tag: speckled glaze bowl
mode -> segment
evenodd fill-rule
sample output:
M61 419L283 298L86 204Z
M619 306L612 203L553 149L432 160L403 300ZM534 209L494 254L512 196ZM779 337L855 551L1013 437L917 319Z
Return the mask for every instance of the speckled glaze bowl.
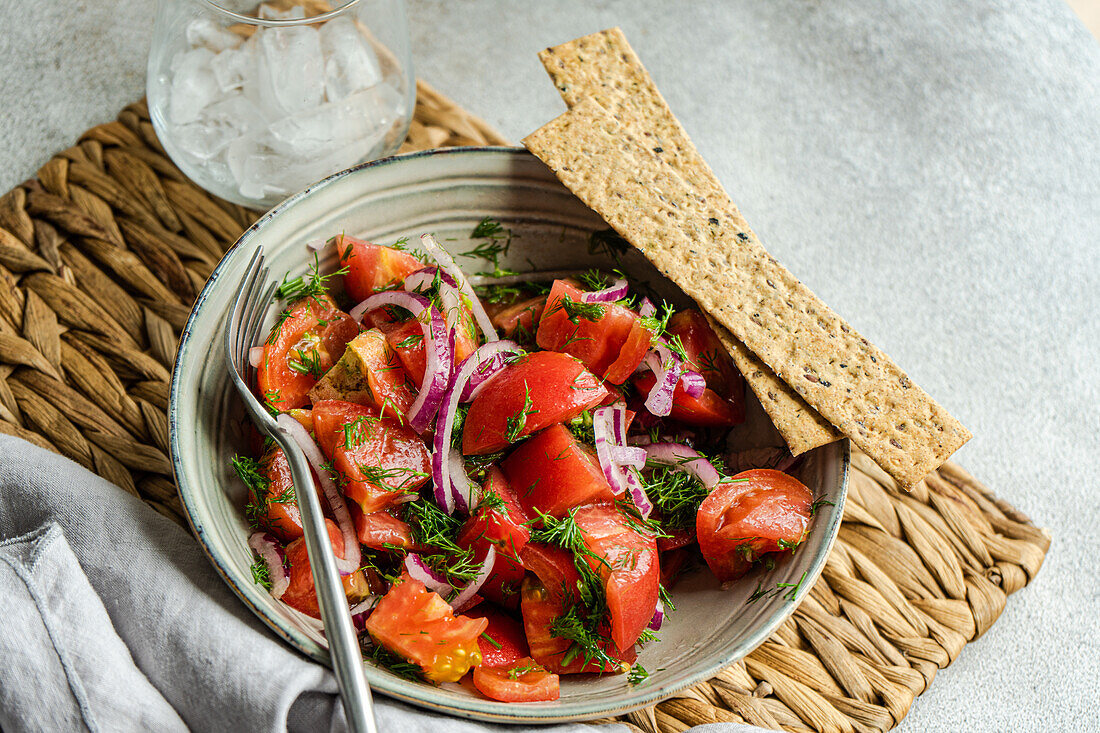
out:
M193 529L214 566L239 597L279 636L311 658L329 663L318 623L276 601L252 580L244 514L245 488L232 473L228 458L247 449L245 417L227 378L221 339L224 317L254 247L262 244L274 275L304 273L313 256L305 243L341 232L382 243L431 231L456 254L468 249L470 231L485 215L501 221L516 234L507 260L512 269L582 269L611 263L587 249L588 233L606 225L561 185L543 164L520 148L460 148L418 153L374 161L334 175L282 203L254 224L225 256L199 296L182 336L173 376L169 412L172 458L181 497ZM639 661L650 673L649 680L632 688L622 676L563 677L558 702L508 704L487 700L456 685L437 687L402 679L367 663L367 677L374 690L418 705L465 717L508 722L542 723L610 716L651 704L708 677L753 651L794 609L819 575L839 528L848 477L849 447L843 440L810 453L799 475L818 497L834 502L817 510L807 542L768 572L756 571L724 591L705 569L689 574L674 587L675 607L656 641L640 651ZM730 442L739 446L777 445L781 442L750 393L749 420L733 432ZM623 261L630 277L646 281L669 300L686 306L687 298L635 252ZM792 584L750 603L749 598L757 588L776 589L779 583ZM322 267L335 268L335 253L325 252ZM473 273L480 260L458 258Z

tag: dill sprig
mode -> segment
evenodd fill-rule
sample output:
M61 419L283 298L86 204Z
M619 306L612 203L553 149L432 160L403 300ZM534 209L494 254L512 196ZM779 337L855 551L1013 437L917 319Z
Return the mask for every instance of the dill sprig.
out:
M666 529L687 529L695 526L698 509L700 505L710 492L698 479L674 466L661 464L647 463L643 478L646 494L662 514L661 526Z
M567 295L563 295L552 310L551 314L560 310L564 311L570 322L577 325L581 319L595 322L603 318L606 312L606 306L599 303L587 303L573 300Z
M424 681L423 669L417 664L409 661L379 644L372 644L366 657L377 665L402 678L414 681Z
M794 583L786 582L777 582L775 588L763 588L763 580L759 581L756 589L746 602L749 604L753 603L762 598L773 598L782 594L785 601L792 602L795 600L796 596L807 576L807 572L804 572L798 581Z
M457 546L457 538L463 529L463 521L456 516L448 515L433 503L421 498L403 505L403 518L409 524L415 545L421 548L418 554L432 569L440 573L453 585L461 586L469 582L477 575L480 565L475 559L473 549Z
M260 559L256 559L253 563L250 568L254 583L264 588L269 591L272 589L272 581L270 575L270 570L264 560Z
M648 679L649 674L640 663L635 663L628 672L626 678L628 683L633 686L640 684Z
M347 274L349 268L345 266L334 272L323 276L319 271L319 256L315 253L313 262L310 266L310 273L292 278L285 274L282 282L275 292L275 297L286 301L291 305L307 297L312 297L319 300L326 293L330 280L337 276Z
M500 258L507 255L513 238L512 232L506 228L498 221L485 217L475 227L471 233L471 239L480 239L485 240L473 249L460 255L466 257L483 259L493 265L493 277L501 277L518 274L514 271L501 267Z
M525 393L524 402L520 409L514 414L507 418L506 425L505 436L509 443L515 443L518 439L526 426L527 422L527 417L538 412L538 410L532 409L533 405L530 394L529 386L525 383Z
M566 423L566 427L578 441L591 445L595 443L593 420L590 410L585 410Z

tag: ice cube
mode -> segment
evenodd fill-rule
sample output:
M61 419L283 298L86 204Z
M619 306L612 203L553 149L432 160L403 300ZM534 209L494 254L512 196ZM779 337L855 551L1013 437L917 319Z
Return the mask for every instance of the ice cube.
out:
M185 35L188 42L192 47L205 47L214 52L218 52L237 47L241 42L242 38L215 22L211 17L201 17L193 20L188 24L185 30Z
M325 56L325 85L328 101L338 101L357 91L373 86L382 80L382 72L375 50L367 38L350 18L340 17L323 24L319 30L322 49Z
M258 17L262 19L275 20L280 20L301 19L305 17L305 12L303 7L299 6L294 6L287 11L283 11L266 4L260 4L258 10Z
M324 91L324 69L319 35L315 28L307 26L284 27L268 27L259 32L260 62L258 66L261 100L265 95L263 90L268 89L273 93L275 107L284 114L295 114L315 107L321 102Z
M401 95L387 84L379 84L355 93L337 102L329 102L309 111L273 122L269 128L269 144L276 153L297 157L314 157L324 155L366 140L368 151L401 116L403 104ZM350 160L346 165L353 165L358 160Z
M246 76L251 73L255 58L247 51L242 49L228 49L217 54L211 61L211 68L217 81L220 91L225 92L233 91L243 87Z
M176 124L186 124L194 121L201 114L202 110L219 96L219 86L210 65L214 55L209 49L199 48L177 54L172 63L173 74L169 105L169 119Z
M223 151L232 142L246 135L262 130L266 123L254 104L238 93L229 96L208 106L194 122L176 128L173 134L174 141L187 153L203 161L209 160Z
M260 199L270 196L285 196L295 192L320 179L356 163L370 152L369 141L363 140L353 142L322 157L316 158L307 157L290 160L281 155L259 152L248 155L244 160L239 181L239 190L243 196Z

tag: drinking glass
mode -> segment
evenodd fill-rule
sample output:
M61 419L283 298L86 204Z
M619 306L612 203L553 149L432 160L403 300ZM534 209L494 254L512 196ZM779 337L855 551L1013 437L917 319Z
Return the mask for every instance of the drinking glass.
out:
M236 203L265 209L319 179L362 161L394 154L406 136L415 102L415 84L404 0L302 0L273 0L257 5L254 0L159 0L148 65L147 94L152 121L163 147L183 172L208 191Z

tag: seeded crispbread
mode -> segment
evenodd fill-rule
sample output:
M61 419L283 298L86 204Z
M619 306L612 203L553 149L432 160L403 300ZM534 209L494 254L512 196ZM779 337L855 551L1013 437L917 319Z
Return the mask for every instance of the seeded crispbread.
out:
M903 486L911 486L940 464L971 437L968 431L910 379L881 351L851 328L765 251L756 236L739 224L720 197L709 195L675 171L663 157L588 97L523 140L526 146L555 172L559 179L755 354L825 418L858 445Z
M539 57L567 105L571 107L583 99L591 98L637 135L643 135L647 145L700 191L722 204L744 232L751 231L713 172L701 156L619 28L611 28L540 52ZM752 353L726 332L725 344L735 362L794 455L837 440L842 436Z
M797 393L781 380L742 343L735 338L729 331L707 314L707 320L754 392L765 411L787 444L793 457L813 449L844 437L837 429L806 403ZM781 389L772 389L773 384L783 385Z

